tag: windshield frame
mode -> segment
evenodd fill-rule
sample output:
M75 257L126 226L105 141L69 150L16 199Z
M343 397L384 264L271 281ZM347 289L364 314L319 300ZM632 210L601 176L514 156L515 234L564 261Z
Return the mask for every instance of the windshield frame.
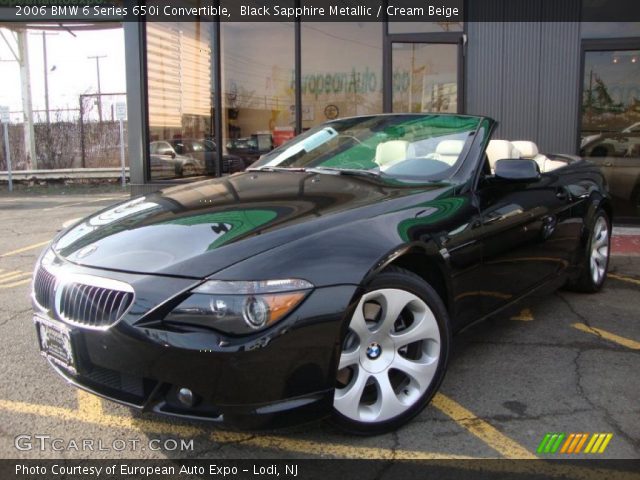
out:
M279 171L286 171L288 167L293 171L309 170L315 173L339 173L341 169L350 174L357 174L357 170L362 171L362 176L366 176L411 183L423 183L438 182L455 177L467 161L467 157L479 131L487 118L482 116L454 114L430 113L391 113L385 114L348 117L328 121L309 130L262 156L252 167L252 171L269 170L274 166ZM427 156L406 157L385 169L386 165L378 165L371 168L356 168L346 165L342 168L338 165L330 164L331 160L357 147L356 142L373 151L365 162L378 162L377 153L378 145L395 139L411 145L427 141L433 144L441 143L443 137L451 137L456 135L464 137L455 141L464 142L455 161L446 168L439 164L440 170L423 174L404 174L388 170L396 165L421 159L436 160ZM354 144L346 147L341 151L337 146L325 153L319 152L316 160L311 153L320 146L324 146L338 137L352 139ZM349 134L352 130L369 133L369 137L359 137ZM299 159L309 155L308 163L299 163ZM442 129L436 134L427 134L429 129L437 130ZM399 132L394 137L390 134L394 129ZM375 144L363 145L373 139ZM416 123L417 120L424 120L424 124Z

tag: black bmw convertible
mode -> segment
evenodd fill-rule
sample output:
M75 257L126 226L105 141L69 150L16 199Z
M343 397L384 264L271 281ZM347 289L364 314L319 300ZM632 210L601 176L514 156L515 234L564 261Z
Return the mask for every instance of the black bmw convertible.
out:
M41 351L54 369L73 385L137 409L188 418L206 419L244 428L270 427L330 416L337 425L353 433L372 434L393 430L419 413L429 402L442 382L450 355L452 334L501 310L535 291L564 287L596 293L605 281L609 257L611 205L601 171L580 157L541 154L531 141L490 140L496 122L484 117L432 114L391 114L340 119L320 125L262 157L245 172L171 188L121 203L76 223L58 235L37 261L33 285L34 319Z

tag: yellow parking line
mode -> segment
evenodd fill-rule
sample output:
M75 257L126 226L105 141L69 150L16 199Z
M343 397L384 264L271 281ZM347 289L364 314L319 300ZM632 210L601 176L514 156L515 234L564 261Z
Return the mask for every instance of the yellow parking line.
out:
M622 275L609 273L607 276L614 279L638 285L640 285L640 280L630 277Z
M287 437L268 435L260 436L242 440L242 444L260 448L282 450L299 453L328 456L340 458L359 459L409 460L459 459L474 459L474 457L419 451L395 450L383 448L356 446L298 439ZM215 432L210 436L212 440L221 443L227 443L233 440L225 438L231 433L232 438L241 435L234 432L225 432L222 436Z
M445 395L439 393L432 399L432 405L442 412L468 431L505 457L513 459L533 459L538 458L522 446L497 430L497 429Z
M19 270L15 270L15 271L8 272L1 274L0 275L0 282L4 280L9 280L13 278L18 277L25 274L25 273L29 274L27 272L23 272Z
M31 278L27 278L27 279L22 280L8 284L2 284L0 285L0 289L5 289L12 288L18 286L27 284L31 282Z
M534 317L532 312L530 308L526 308L521 310L519 314L510 317L510 320L519 321L533 321Z
M576 323L571 326L581 331L592 334L634 350L640 350L640 342L623 337L620 336L595 327L590 327L584 324Z
M103 412L101 398L91 394L83 390L77 389L77 395L78 409L80 416L84 417L93 418L101 416Z
M84 410L84 414L79 414L78 410L6 400L0 400L0 409L17 413L51 417L67 421L79 421L113 429L118 428L142 431L146 433L187 437L207 436L211 440L218 443L235 443L240 442L244 445L267 449L285 450L317 456L324 455L338 457L365 459L377 458L410 460L431 459L473 459L471 457L430 452L399 450L371 447L362 447L312 441L272 435L261 435L255 436L246 433L217 430L213 432L207 429L185 425L178 425L156 421L106 414L97 411L95 402L87 397L86 393L78 397L80 405Z
M478 459L480 458L418 451L395 450L371 447L362 447L294 439L287 437L268 435L253 436L247 433L216 430L208 436L209 440L219 443L237 443L258 448L281 450L317 456L327 456L362 459L415 460L432 460L432 464L452 468L451 459ZM78 417L78 410L6 400L0 400L0 409L16 413L52 417L60 420L90 423L109 428L120 428L160 435L174 435L186 438L206 436L210 429L161 422L106 414L100 414L92 409L89 417ZM563 479L572 478L583 480L627 480L635 476L631 472L560 464L540 460L535 462L457 462L454 467L464 470L476 471L544 475ZM81 402L90 401L84 394Z
M0 255L0 258L10 256L41 247L48 244L49 240L48 241L37 243L11 251L5 253Z

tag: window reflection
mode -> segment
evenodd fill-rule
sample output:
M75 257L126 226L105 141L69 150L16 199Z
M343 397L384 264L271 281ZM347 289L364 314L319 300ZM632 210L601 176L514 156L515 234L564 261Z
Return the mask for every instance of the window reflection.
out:
M339 117L382 113L382 29L379 23L303 22L301 27L302 43L302 110L303 130Z
M215 144L213 140L212 86L211 65L211 24L197 22L151 23L147 24L147 65L149 106L150 162L150 177L155 180L215 173Z
M610 192L614 200L614 213L618 221L640 221L640 50L627 50L623 51L586 52L582 109L582 121L580 154L590 159L601 167L609 185Z
M458 46L453 44L393 43L392 53L393 73L393 112L446 112L453 113L457 112L457 68Z
M243 23L221 22L222 44L222 112L224 147L228 154L241 159L244 166L248 166L265 153L294 136L295 126L295 108L293 76L294 72L294 24L282 22Z

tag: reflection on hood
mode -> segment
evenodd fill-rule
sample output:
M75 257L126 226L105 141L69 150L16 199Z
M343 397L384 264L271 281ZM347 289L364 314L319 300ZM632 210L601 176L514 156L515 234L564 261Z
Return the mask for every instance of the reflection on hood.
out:
M240 236L248 233L268 223L277 217L277 212L268 210L241 210L216 213L207 213L179 219L167 221L161 223L168 224L190 226L196 226L206 224L217 238L216 238L206 250L212 250L227 243Z

